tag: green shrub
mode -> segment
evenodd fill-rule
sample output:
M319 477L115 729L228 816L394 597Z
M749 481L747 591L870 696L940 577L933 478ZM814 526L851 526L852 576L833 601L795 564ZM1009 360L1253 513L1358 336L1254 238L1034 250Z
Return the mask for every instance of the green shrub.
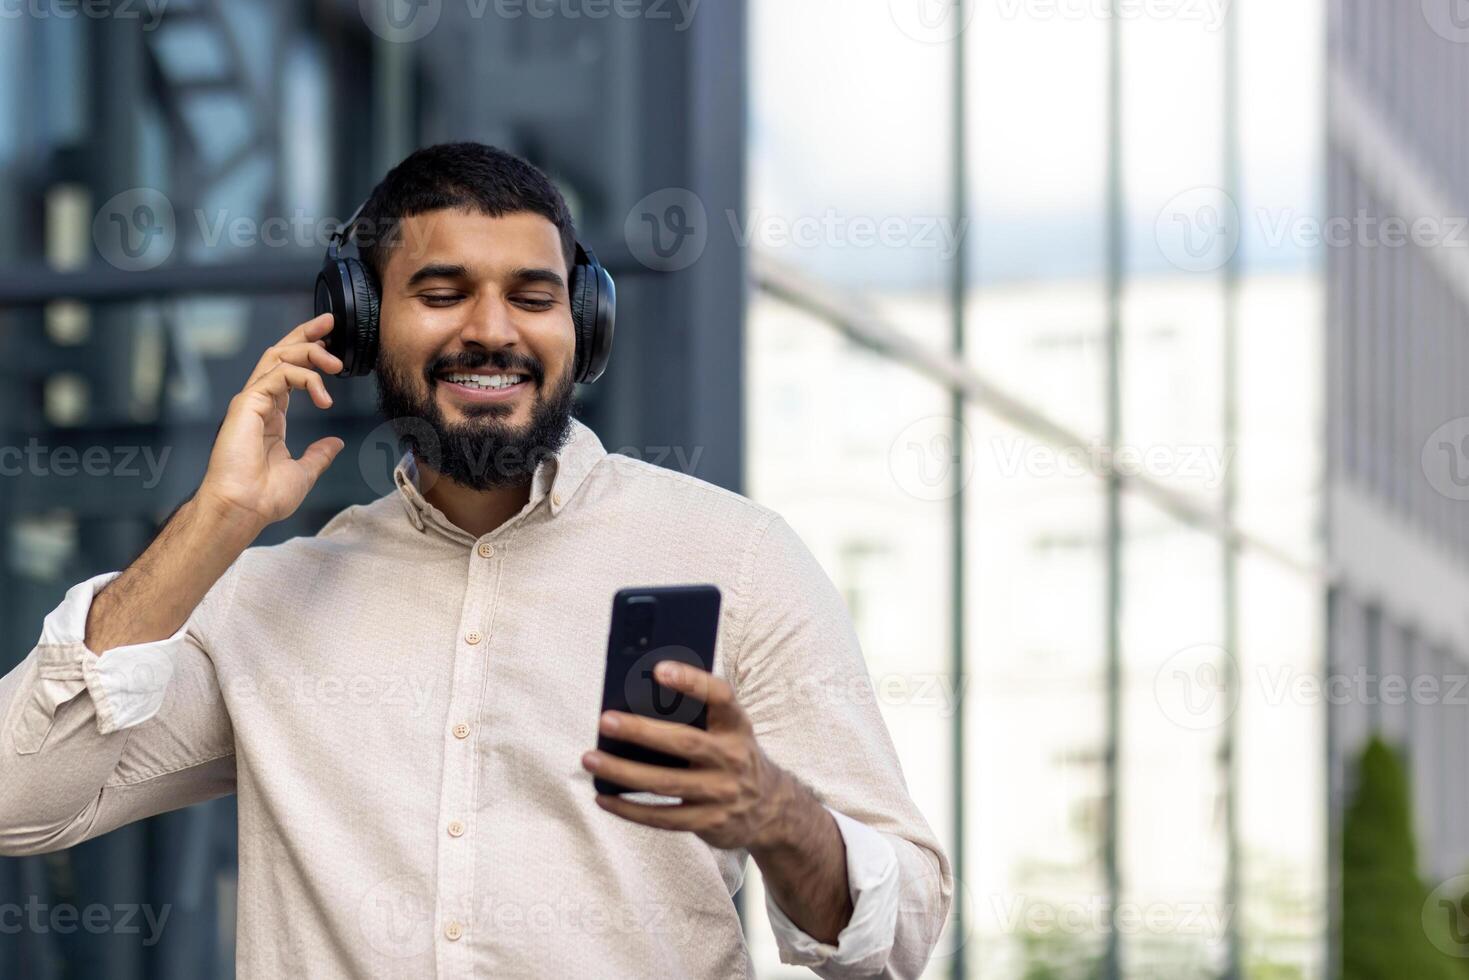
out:
M1460 980L1469 975L1469 960L1450 956L1440 950L1454 948L1454 943L1443 944L1449 934L1450 918L1424 914L1430 890L1418 876L1410 789L1406 771L1396 752L1374 735L1359 759L1355 791L1344 817L1342 847L1342 980ZM1444 934L1429 936L1430 928L1436 932L1440 923Z

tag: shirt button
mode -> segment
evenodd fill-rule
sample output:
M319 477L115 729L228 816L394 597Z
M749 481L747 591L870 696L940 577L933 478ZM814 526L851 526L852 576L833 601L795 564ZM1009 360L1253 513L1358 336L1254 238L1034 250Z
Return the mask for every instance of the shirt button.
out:
M479 630L470 630L465 636L466 642L471 645L477 645L484 638Z
M462 822L455 820L448 824L447 829L450 836L456 838L462 836L465 828Z
M453 735L457 738L462 739L467 738L470 731L469 726L464 723L458 723L452 728Z
M559 507L561 503L561 496L557 493L552 493L552 505Z
M446 926L444 931L447 938L452 941L460 939L463 934L463 927L456 921L451 920Z
M478 545L477 552L481 558L491 558L495 552L494 546L487 542L485 542Z

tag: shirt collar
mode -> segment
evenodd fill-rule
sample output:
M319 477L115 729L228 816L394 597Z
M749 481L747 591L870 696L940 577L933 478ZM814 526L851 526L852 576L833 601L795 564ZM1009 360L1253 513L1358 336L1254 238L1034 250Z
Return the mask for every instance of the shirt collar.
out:
M568 506L587 476L606 452L597 435L579 420L571 418L567 442L556 455L540 461L532 475L530 497L523 513L527 513L537 507L542 499L549 497L548 508L553 518ZM418 530L424 531L428 520L464 535L462 530L455 528L439 510L426 500L420 490L419 471L413 454L410 450L404 454L394 469L393 478L410 520Z

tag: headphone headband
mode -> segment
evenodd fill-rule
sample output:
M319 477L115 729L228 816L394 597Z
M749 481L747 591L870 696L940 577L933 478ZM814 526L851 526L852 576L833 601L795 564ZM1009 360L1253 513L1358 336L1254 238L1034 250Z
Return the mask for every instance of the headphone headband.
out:
M327 252L327 258L332 259L338 258L340 247L347 243L354 228L370 198L360 203L351 215L329 238Z

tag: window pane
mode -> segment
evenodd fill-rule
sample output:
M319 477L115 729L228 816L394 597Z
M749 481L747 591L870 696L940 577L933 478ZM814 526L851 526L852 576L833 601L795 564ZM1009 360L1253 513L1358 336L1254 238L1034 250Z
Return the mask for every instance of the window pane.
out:
M1055 5L978 3L965 40L967 47L970 214L970 289L967 301L966 350L970 364L1001 387L1092 439L1104 432L1106 293L1106 19L1098 17L1057 16Z
M934 344L946 344L951 329L943 297L960 228L950 219L949 52L882 4L854 4L840 0L788 3L781 0L751 0L749 214L709 217L761 254L836 286L850 288L905 330Z
M986 977L1087 976L1104 949L1105 883L1102 855L1105 809L1105 550L1103 485L1095 477L1057 466L1053 451L977 409L965 417L979 452L968 488L966 619L968 623L966 714L966 889L970 897L969 975Z
M1230 910L1224 888L1228 861L1226 830L1226 784L1221 759L1226 721L1238 692L1223 638L1222 548L1213 536L1185 527L1144 500L1128 497L1123 500L1122 661L1118 847L1122 885L1117 918L1123 968L1127 976L1183 978L1218 977L1225 963Z
M952 477L947 394L938 386L845 340L837 330L773 299L753 296L747 326L747 491L752 498L781 513L807 544L843 594L854 621L883 718L894 741L910 793L942 841L951 841L951 732L957 697L949 677L951 568L950 481ZM758 871L751 862L743 894L751 953L762 976L783 975L766 915ZM947 967L942 939L929 975L943 976Z

